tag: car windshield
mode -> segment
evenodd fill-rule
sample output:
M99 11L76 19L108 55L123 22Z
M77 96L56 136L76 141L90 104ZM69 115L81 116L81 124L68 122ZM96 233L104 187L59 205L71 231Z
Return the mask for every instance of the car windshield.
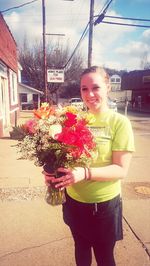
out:
M72 99L71 102L81 102L81 99Z

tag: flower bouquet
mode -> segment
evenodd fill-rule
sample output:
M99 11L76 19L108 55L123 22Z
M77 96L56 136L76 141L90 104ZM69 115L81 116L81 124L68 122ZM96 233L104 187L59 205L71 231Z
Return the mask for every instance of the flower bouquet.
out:
M57 168L61 167L72 168L72 169L77 166L89 166L95 155L96 148L96 144L93 136L88 126L93 118L92 115L85 112L79 112L75 107L69 106L59 108L51 106L47 103L43 103L40 108L34 111L34 118L28 121L23 125L21 127L24 132L22 139L19 139L17 146L22 155L22 159L27 159L34 160L35 164L39 166L43 166L44 170L50 175L57 177L59 177L60 172L57 172ZM62 204L65 199L64 192L50 185L48 187L46 199L49 204L55 205Z

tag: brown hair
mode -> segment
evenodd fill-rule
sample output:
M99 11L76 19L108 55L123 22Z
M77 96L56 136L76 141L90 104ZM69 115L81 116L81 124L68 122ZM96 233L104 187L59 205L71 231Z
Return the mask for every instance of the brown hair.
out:
M108 74L104 68L102 67L96 66L92 66L90 67L85 69L81 74L80 81L85 74L93 73L97 73L103 77L105 82L107 83L105 84L110 84L110 78Z

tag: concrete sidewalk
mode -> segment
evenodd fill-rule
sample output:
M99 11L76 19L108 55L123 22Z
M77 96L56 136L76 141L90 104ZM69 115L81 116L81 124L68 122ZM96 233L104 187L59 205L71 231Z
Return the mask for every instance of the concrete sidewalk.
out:
M0 266L63 266L61 265L70 266L75 266L73 241L67 226L63 223L62 218L61 207L51 207L42 200L34 200L32 201L8 201L0 203L1 218L0 227L1 242L0 253ZM124 221L124 240L117 243L115 251L115 254L117 266L149 266L149 259L144 250L140 242L137 240L132 232ZM95 259L93 258L92 266L96 266Z
M15 145L18 141L7 139L0 139L0 208L1 217L0 224L0 238L1 242L0 251L0 266L59 266L63 265L68 266L75 266L73 241L67 226L63 222L62 217L61 206L53 207L47 204L44 199L45 191L45 186L41 168L35 166L32 162L25 160L19 160ZM146 266L150 265L149 257L142 244L137 238L128 225L128 224L124 219L124 240L117 243L115 251L117 266ZM127 211L128 202L126 201L125 211ZM94 258L92 266L96 266Z

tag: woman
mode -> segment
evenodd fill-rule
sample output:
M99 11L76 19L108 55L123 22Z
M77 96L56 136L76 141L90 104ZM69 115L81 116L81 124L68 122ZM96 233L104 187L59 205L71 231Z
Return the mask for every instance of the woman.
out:
M91 67L83 72L81 76L81 96L90 113L94 114L95 120L91 127L91 129L96 138L98 147L98 157L96 162L88 170L81 167L76 167L72 172L70 169L58 168L59 171L64 172L64 176L57 179L56 187L62 189L66 188L66 203L63 204L63 215L65 223L70 227L75 243L75 253L76 265L81 266L90 266L92 262L92 256L91 249L93 248L94 254L98 265L105 266L114 266L115 262L113 253L116 241L123 239L122 226L122 210L121 193L120 180L124 178L127 174L132 155L134 148L133 134L130 122L127 117L115 112L111 111L108 106L107 101L108 94L110 90L110 81L108 75L103 68L95 67ZM49 181L49 177L44 174L47 182ZM51 179L51 183L56 181Z

